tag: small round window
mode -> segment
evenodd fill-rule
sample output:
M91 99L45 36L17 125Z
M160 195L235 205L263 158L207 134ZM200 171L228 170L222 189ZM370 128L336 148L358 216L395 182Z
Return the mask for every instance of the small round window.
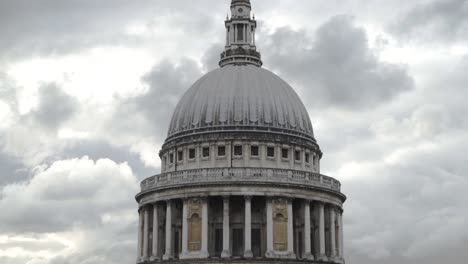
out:
M241 9L240 7L238 10L239 13L242 13L243 11L242 7Z

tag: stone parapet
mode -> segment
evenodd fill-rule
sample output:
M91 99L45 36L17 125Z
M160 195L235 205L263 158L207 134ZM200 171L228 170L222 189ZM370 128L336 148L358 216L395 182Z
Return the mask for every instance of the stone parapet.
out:
M316 187L326 189L337 192L341 192L341 186L340 182L333 178L321 174L308 172L282 169L254 168L209 168L205 169L198 169L164 173L162 174L150 177L142 181L141 186L141 192L160 189L164 188L177 187L181 185L218 184L241 183L273 183L299 185L309 187Z

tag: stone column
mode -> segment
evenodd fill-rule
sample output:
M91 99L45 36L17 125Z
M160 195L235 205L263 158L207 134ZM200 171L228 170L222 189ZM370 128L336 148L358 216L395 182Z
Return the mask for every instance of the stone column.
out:
M152 249L152 255L151 260L155 260L158 259L159 255L158 248L159 250L159 243L158 245L159 239L158 240L159 228L159 215L158 208L157 204L154 204L153 207L153 230Z
M266 207L267 205L266 212L266 218L267 244L267 251L265 255L267 257L272 257L274 256L273 245L273 221L272 202L272 198L268 197L267 196L266 203Z
M244 227L245 235L245 244L244 242L245 248L244 257L247 258L252 258L253 254L251 244L251 220L252 222L251 215L251 202L252 196L245 196L245 223Z
M305 252L304 257L308 260L313 260L314 258L311 251L311 228L310 207L310 201L305 199L304 206L304 248Z
M202 199L202 243L201 247L200 258L206 258L209 256L208 249L208 197Z
M146 260L148 259L148 249L149 231L149 211L147 206L144 210L144 221L143 240L143 259Z
M173 258L172 247L172 201L167 199L166 204L167 204L166 209L166 232L165 237L166 235L165 242L165 253L163 257L164 260L169 260Z
M293 236L293 216L292 199L288 199L287 202L288 224L287 222L288 241L288 253L291 258L295 258L294 247L293 248L294 243Z
M318 208L319 236L319 253L318 260L327 260L326 256L325 247L325 230L324 203L320 202L318 202Z
M332 206L332 208L330 208L330 234L329 232L330 236L330 260L334 260L336 256L336 239L335 230L336 226L335 217L335 210Z
M142 212L140 209L138 213L139 215L138 233L138 239L137 258L137 262L141 262L140 261L142 257L142 246L143 228L143 221Z
M181 258L183 258L183 256L188 254L188 219L187 210L188 210L187 206L188 200L186 199L183 200L182 223L182 254Z
M340 260L343 260L344 258L344 250L343 245L344 247L343 240L343 224L342 215L342 211L338 211L337 217L338 227L339 228L338 233L338 255Z
M224 196L223 199L223 250L221 256L223 258L227 258L231 257L230 246L230 206L229 208L230 197L228 196Z

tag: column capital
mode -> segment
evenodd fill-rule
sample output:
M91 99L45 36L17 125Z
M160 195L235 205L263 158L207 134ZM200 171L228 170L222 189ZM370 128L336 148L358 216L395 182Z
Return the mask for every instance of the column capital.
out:
M222 196L223 200L224 201L229 201L231 196L229 195L224 195Z
M244 199L248 201L251 201L253 197L253 195L244 195Z

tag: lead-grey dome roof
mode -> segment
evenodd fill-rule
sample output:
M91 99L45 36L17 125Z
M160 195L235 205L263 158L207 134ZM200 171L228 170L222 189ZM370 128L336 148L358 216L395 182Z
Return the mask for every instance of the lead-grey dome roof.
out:
M247 64L248 65L228 65L210 72L205 75L197 81L193 85L183 96L176 107L168 131L168 140L176 136L202 132L206 130L212 131L241 130L255 130L277 132L299 135L314 140L313 129L308 113L300 98L288 84L272 72L256 66Z

